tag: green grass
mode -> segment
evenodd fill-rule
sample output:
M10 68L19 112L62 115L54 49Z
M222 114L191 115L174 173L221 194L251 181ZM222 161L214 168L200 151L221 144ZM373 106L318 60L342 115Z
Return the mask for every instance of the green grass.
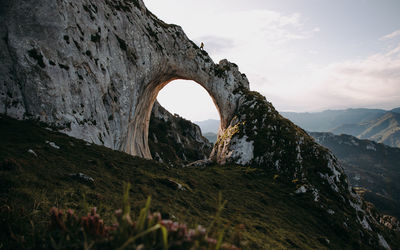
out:
M296 248L313 249L338 248L361 248L368 249L363 242L354 242L349 233L337 229L335 217L327 215L325 210L317 207L309 194L295 195L296 184L279 179L262 169L234 166L214 166L203 168L173 168L156 162L135 157L97 145L89 145L85 142L56 132L52 132L30 122L23 122L1 117L0 122L0 244L0 249L31 248L40 248L40 239L45 238L49 222L49 212L51 207L75 209L79 215L85 215L91 207L97 207L97 211L108 225L115 222L114 211L123 206L123 182L133 183L130 193L131 213L135 219L139 216L140 208L144 207L148 196L152 197L151 211L160 211L163 217L187 223L192 228L199 224L208 227L212 221L217 209L219 191L227 202L221 213L221 222L227 226L224 241L230 242L234 237L235 228L242 227L242 249ZM93 178L95 183L85 182L69 174L82 173ZM60 149L52 148L46 141L54 142ZM27 152L30 148L36 153L37 157ZM176 183L180 183L185 189L179 189ZM329 239L330 245L324 240Z

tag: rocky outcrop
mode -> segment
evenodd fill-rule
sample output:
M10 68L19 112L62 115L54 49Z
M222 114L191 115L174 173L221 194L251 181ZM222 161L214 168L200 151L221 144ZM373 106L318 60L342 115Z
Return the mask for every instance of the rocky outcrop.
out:
M400 183L396 180L400 180L400 149L387 146L383 144L368 140L361 140L353 136L344 134L340 135L335 135L331 133L315 132L309 134L314 137L316 142L329 149L341 162L348 177L349 181L352 186L357 188L365 200L373 203L382 213L391 215L400 218Z
M276 171L276 179L288 180L293 186L293 194L315 201L315 206L323 208L327 216L335 216L335 230L344 234L343 238L358 242L360 246L387 247L387 243L377 221L364 210L364 205L358 196L349 189L346 177L336 159L329 151L315 143L305 132L278 114L270 103L258 93L249 91L249 84L245 75L240 73L236 65L225 60L215 64L207 54L188 39L179 26L165 24L146 9L141 0L62 0L39 0L35 1L17 0L2 0L0 6L0 113L20 119L32 118L55 125L67 134L146 158L151 158L148 142L148 130L152 107L161 88L174 79L186 79L195 81L206 89L212 98L219 112L221 122L218 139L211 154L211 159L222 164L231 163L262 168L271 171Z
M368 205L350 188L347 178L340 163L332 153L318 144L303 130L281 116L267 100L260 94L243 88L236 91L241 95L236 112L228 127L220 134L210 157L221 164L232 163L262 168L276 173L274 178L292 181L295 188L294 195L304 196L314 201L316 206L326 210L326 216L333 216L336 223L333 227L347 235L352 235L359 243L368 241L370 246L387 248L387 243L384 237L380 233L383 226L371 213L368 209Z
M149 129L149 146L153 159L169 165L183 165L200 160L208 159L212 149L212 144L207 139L203 137L199 126L177 115L173 115L165 109L156 101L152 110Z

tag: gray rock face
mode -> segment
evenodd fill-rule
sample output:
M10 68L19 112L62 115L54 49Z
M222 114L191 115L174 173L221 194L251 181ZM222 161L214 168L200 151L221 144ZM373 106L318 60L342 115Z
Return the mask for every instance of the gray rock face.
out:
M149 146L153 159L171 165L185 165L195 161L208 159L212 149L212 144L207 139L203 137L199 126L177 115L173 115L165 109L156 101L152 109L149 131Z
M0 3L0 54L0 113L19 119L30 118L36 119L59 126L67 134L135 155L151 158L148 143L148 128L151 110L159 90L171 81L177 79L185 79L194 80L206 89L215 103L220 114L222 131L229 123L235 110L238 97L233 91L239 87L249 88L247 78L238 71L238 67L225 60L215 65L205 51L199 49L193 42L189 40L179 26L165 24L146 9L142 1L116 0L99 0L95 2L84 0L77 1L69 0L62 1L44 0L35 1L13 0L5 0Z

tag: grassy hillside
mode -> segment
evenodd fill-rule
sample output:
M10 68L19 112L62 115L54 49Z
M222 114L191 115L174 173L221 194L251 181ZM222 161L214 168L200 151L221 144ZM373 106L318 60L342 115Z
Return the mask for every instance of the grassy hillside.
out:
M226 241L231 241L236 227L243 227L242 234L241 247L245 249L296 248L329 249L358 248L368 249L363 242L354 242L352 235L359 232L338 230L337 214L331 215L324 208L315 208L312 195L307 194L295 194L296 184L287 182L262 170L247 167L229 166L215 166L200 168L169 167L151 160L145 160L100 146L90 144L44 128L29 122L0 117L0 236L1 248L7 249L52 247L48 234L50 221L49 212L51 207L74 209L84 215L89 207L95 206L107 225L115 222L114 211L122 206L122 192L123 182L131 182L133 187L130 193L132 212L137 217L140 208L144 206L148 196L152 197L151 211L160 211L163 217L185 222L194 227L199 224L209 226L216 211L218 195L220 191L227 204L222 213L222 218L227 227ZM389 234L384 237L389 240L399 236ZM87 175L87 179L79 177L78 172ZM400 246L393 243L394 248Z

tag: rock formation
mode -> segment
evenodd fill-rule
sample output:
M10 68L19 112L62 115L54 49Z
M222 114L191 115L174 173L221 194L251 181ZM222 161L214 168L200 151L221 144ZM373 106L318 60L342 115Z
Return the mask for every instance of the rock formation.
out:
M316 206L326 210L326 216L335 216L337 223L333 227L359 243L373 247L388 246L377 221L365 210L359 197L350 190L346 177L336 159L329 151L315 143L305 132L281 116L266 99L256 92L250 92L247 77L240 73L236 65L225 60L215 64L205 51L201 50L187 38L180 26L165 24L146 9L141 0L39 0L35 1L15 0L3 0L0 5L0 113L20 119L36 119L57 126L67 134L146 158L151 158L148 142L148 130L151 111L159 90L171 81L177 79L193 80L206 89L212 98L219 112L221 122L219 136L210 157L220 164L231 163L253 166L276 172L276 177L288 180L295 187L294 194L312 199Z
M152 110L149 129L149 146L153 159L169 165L183 165L200 160L204 160L208 158L212 149L212 144L207 139L203 137L199 126L177 115L173 115L165 109L156 101Z
M238 67L225 60L215 65L205 51L201 50L187 37L179 26L165 24L146 9L142 1L119 0L115 1L106 0L93 2L88 0L76 1L69 0L65 1L42 0L34 2L5 0L1 2L0 29L2 36L0 43L0 113L17 118L32 118L59 126L67 134L135 155L151 158L148 143L148 125L153 104L160 89L171 81L177 79L186 79L195 81L205 88L212 98L220 114L222 130L228 125L236 108L238 96L232 91L239 87L249 88L247 78L238 71Z

